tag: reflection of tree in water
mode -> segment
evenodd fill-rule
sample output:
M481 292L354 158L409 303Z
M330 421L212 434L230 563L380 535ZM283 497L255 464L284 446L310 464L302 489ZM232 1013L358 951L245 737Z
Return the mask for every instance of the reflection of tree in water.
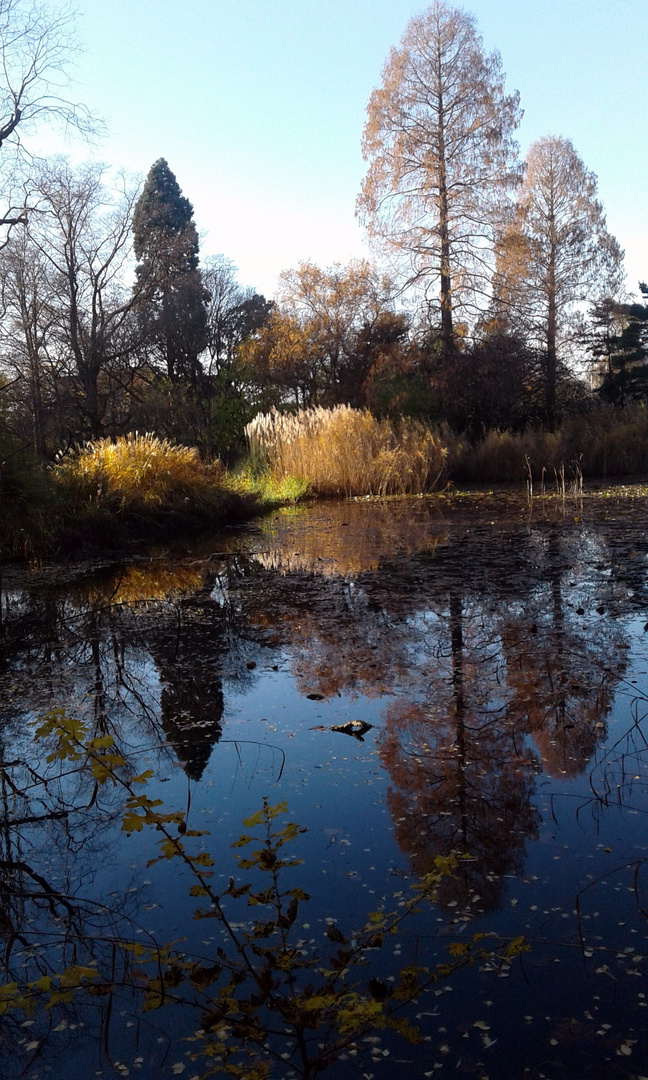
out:
M36 710L62 704L84 716L92 715L97 733L123 729L123 723L137 717L144 727L173 746L191 779L199 777L221 732L223 701L221 666L229 644L226 631L228 615L211 595L215 574L206 562L197 566L166 564L157 560L111 571L61 589L56 587L25 594L16 624L22 647L14 655L7 632L5 680L11 683L17 716L22 706ZM28 615L36 605L41 619L34 626Z
M297 688L302 693L317 692L328 698L341 693L375 697L407 679L411 663L412 631L406 619L393 616L374 600L364 584L326 578L300 572L278 578L268 574L259 577L257 586L246 599L246 613L250 620L252 630L262 640L266 631L273 645L283 645L291 657L291 665Z
M535 757L528 745L529 736L539 746L545 769L575 775L584 769L602 735L623 660L625 640L617 623L605 616L596 581L578 582L585 548L582 536L568 548L560 531L552 530L543 546L545 557L526 564L525 572L490 577L484 574L487 565L474 549L439 585L450 579L448 606L442 617L436 645L431 649L431 670L424 705L388 709L381 753L394 784L388 796L399 842L410 855L416 873L428 868L435 853L453 851L476 860L465 864L455 882L455 899L480 893L482 904L495 904L501 891L500 874L520 872L525 838L535 834L536 820L530 801L534 788ZM584 624L584 602L592 615ZM463 573L463 586L459 587L457 569ZM468 617L465 596L471 597ZM566 588L573 599L565 602ZM599 620L594 630L590 618Z
M456 876L442 885L441 902L470 902L479 910L495 906L502 893L502 874L521 872L526 837L536 835L536 815L530 801L534 788L534 762L519 746L515 733L503 720L502 710L494 707L499 661L491 634L479 616L466 620L458 592L450 593L447 618L441 619L429 669L427 704L397 704L387 708L385 730L378 747L392 782L387 798L399 846L410 855L414 872L421 875L433 869L435 854L453 852L462 858Z
M196 594L178 603L175 618L154 621L147 636L147 648L157 668L161 685L159 706L161 727L190 779L200 779L214 746L221 736L224 701L221 668L223 655L227 650L227 637L224 612L211 595L210 582Z
M506 662L506 678L511 694L507 714L518 729L531 735L541 755L544 770L550 775L576 776L583 771L605 732L605 721L611 707L614 689L625 666L626 636L620 624L606 616L606 607L599 592L579 589L579 563L584 557L583 545L574 549L558 531L552 528L540 553L536 574L539 584L531 590L522 612L509 611L501 621L502 646Z
M276 634L293 657L293 671L300 689L332 696L342 692L375 696L388 691L404 699L387 707L385 732L379 745L394 784L388 798L400 844L411 855L416 872L429 868L434 854L451 850L470 857L445 900L481 895L481 905L495 905L501 892L500 875L521 870L525 838L536 834L537 821L531 802L538 762L529 742L535 741L549 767L574 775L584 769L602 735L619 670L623 669L624 636L608 611L609 591L604 547L585 530L562 527L489 529L478 523L415 555L386 553L377 566L371 561L351 578L335 577L328 562L318 575L315 571L316 536L310 532L306 546L295 536L272 563L284 569L280 580L269 581ZM353 565L353 556L335 548L335 561L341 566ZM259 616L252 596L248 611L253 624ZM355 537L345 529L345 543L351 552ZM266 604L263 617L273 623Z
M328 510L309 522L306 536L287 528L277 557L270 551L268 564L283 568L281 572L264 568L263 560L238 557L225 563L167 564L159 560L99 577L70 594L39 599L48 621L14 669L34 680L46 673L48 699L71 700L62 693L76 682L75 697L93 702L96 718L138 715L175 748L190 777L199 777L221 732L224 679L254 680L245 660L281 646L291 657L298 688L306 693L397 694L402 703L389 705L381 751L392 776L391 802L399 839L419 870L438 851L451 847L478 860L465 863L463 896L478 888L486 904L496 902L498 875L519 866L525 838L536 827L529 805L535 760L527 742L532 737L553 771L580 772L594 749L611 702L623 640L610 613L604 544L589 551L586 530L553 526L549 529L475 523L442 532L437 516L417 502L413 535L398 536L407 527L407 513L345 505L337 523ZM28 604L18 621L23 636L31 634ZM360 510L369 517L360 536Z
M16 628L22 640L22 651L7 648L1 680L14 688L18 709L27 712L63 705L70 716L83 717L91 734L110 732L124 754L164 742L172 745L191 779L199 776L221 732L223 656L229 645L227 633L231 615L212 594L217 570L203 564L199 574L156 567L153 582L140 566L136 575L117 571L70 589L49 588L44 596L23 594ZM29 766L23 768L12 751L11 769L3 770L0 758L0 797L4 817L0 837L0 931L3 983L62 971L68 964L99 965L129 983L129 955L114 960L114 942L142 933L143 897L131 885L121 848L119 822L123 807L121 792L109 784L92 796L73 767L63 780L58 780L58 763L53 764L54 778L37 785L39 748L29 747ZM0 1058L16 1063L15 1076L25 1067L25 1031L19 1014L6 1017L0 1037ZM80 1047L81 1028L96 1031L86 1013L112 1012L108 997L99 996L90 1006L69 1004L66 1018L81 1024L76 1040ZM66 1065L56 1057L65 1036L38 1050L46 1069L62 1076ZM45 1012L30 1031L37 1041L46 1034L50 1014ZM144 760L138 753L129 760L130 773L141 772ZM126 1009L131 1001L126 987L119 1006ZM39 624L27 617L39 605ZM9 647L10 627L5 627Z
M106 1050L115 1033L110 1030L111 1017L133 1008L135 997L131 956L117 947L117 942L147 941L150 935L142 929L150 894L136 883L124 863L120 825L124 799L111 783L92 791L92 780L77 767L77 762L47 764L44 759L49 746L33 749L28 766L6 753L0 740L0 807L3 815L0 831L0 985L5 988L44 979L44 988L57 986L61 973L74 964L110 974L119 988L115 999L108 994L109 985L98 983L97 994L88 999L62 995L60 1003L40 998L33 1016L18 1008L10 1008L3 1016L0 1031L0 1055L2 1080L27 1076L68 1076L71 1061L85 1058L91 1075L99 1061L100 1034L104 1035ZM59 1037L48 1038L53 1028Z
M256 631L267 626L273 644L284 644L291 653L293 675L301 693L317 692L328 698L343 694L375 697L403 682L411 666L412 631L408 623L409 609L398 612L398 587L385 591L381 582L387 557L405 562L419 552L433 552L446 539L447 527L436 504L397 500L371 503L347 501L332 514L328 504L318 504L296 518L284 514L263 525L264 550L251 557L268 572L258 578L258 589L250 595L245 608Z

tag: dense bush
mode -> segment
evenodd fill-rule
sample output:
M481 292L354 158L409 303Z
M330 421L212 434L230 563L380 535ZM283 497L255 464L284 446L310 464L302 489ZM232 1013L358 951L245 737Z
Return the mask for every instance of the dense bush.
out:
M30 558L45 544L49 542L61 509L59 494L48 473L35 459L32 454L7 433L0 423L0 557Z

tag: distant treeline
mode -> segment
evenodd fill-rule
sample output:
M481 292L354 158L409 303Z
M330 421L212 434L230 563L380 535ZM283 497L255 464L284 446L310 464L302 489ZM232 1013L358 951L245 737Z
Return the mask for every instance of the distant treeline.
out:
M538 139L521 163L514 135L521 118L518 94L506 92L500 57L486 54L473 17L439 0L411 22L383 69L382 83L370 98L362 144L367 170L357 208L376 250L377 263L360 260L323 269L308 261L282 274L274 300L238 283L235 267L224 255L201 260L193 209L164 158L154 163L143 185L131 184L94 165L74 167L63 157L43 164L25 156L5 181L4 246L0 251L0 475L6 498L16 457L47 463L86 441L144 432L199 448L203 460L233 463L245 454L245 427L256 414L345 406L368 411L380 422L413 421L443 434L443 445L464 448L447 459L459 473L480 475L466 460L467 446L476 463L484 445L517 445L605 408L601 431L614 429L609 413L643 406L648 392L648 307L623 294L622 251L607 230L596 182L567 137ZM67 15L58 20L39 8L39 23L23 33L20 57L0 43L0 161L12 139L20 161L19 133L40 118L60 119L85 131L97 125L93 117L54 94L54 76L63 78L75 48ZM590 456L606 472L611 461L643 469L642 453L615 454L608 450ZM28 6L14 0L11 13L17 27ZM35 67L26 83L24 57L31 52ZM587 447L569 444L569 453L585 453Z

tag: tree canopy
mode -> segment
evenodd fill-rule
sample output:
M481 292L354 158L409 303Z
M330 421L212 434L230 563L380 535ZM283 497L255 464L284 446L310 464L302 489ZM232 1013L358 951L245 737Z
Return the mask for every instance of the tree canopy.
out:
M597 196L596 176L587 169L570 141L563 137L545 137L535 142L528 152L523 180L507 225L500 237L498 251L498 272L495 285L497 297L504 310L543 353L545 365L545 416L550 426L554 423L556 412L556 384L560 345L564 343L570 315L578 304L599 296L616 294L621 284L622 252L616 240L607 230L603 207Z
M198 268L199 241L191 203L183 196L175 176L165 159L160 158L151 168L133 213L133 235L135 256L139 259L136 274L141 296L139 310L166 374L172 382L185 375L195 385L200 375L199 356L207 344L207 295Z
M494 228L500 217L506 188L518 177L517 150L514 134L521 117L518 93L506 95L500 56L485 53L473 17L438 0L430 8L410 21L399 47L392 49L382 73L382 85L370 95L362 147L368 169L358 202L358 212L375 242L405 258L407 281L423 283L428 304L439 309L444 354L452 352L454 319L458 310L466 315L483 304ZM438 301L431 294L438 287Z

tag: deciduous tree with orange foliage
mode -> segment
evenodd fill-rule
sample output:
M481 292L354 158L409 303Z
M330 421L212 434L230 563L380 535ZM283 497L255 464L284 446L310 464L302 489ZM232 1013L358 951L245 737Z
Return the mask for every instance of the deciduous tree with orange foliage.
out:
M281 274L277 306L265 326L244 347L243 356L261 384L275 383L291 395L299 406L347 404L360 407L366 404L371 381L378 371L393 365L395 355L404 348L408 327L407 317L394 309L393 286L390 280L367 261L353 259L346 267L338 264L326 270L307 262Z
M424 12L410 21L398 48L392 49L382 72L382 84L370 96L363 140L363 154L369 165L358 202L358 214L379 246L404 258L408 283L422 283L428 307L439 310L443 353L446 360L454 351L454 320L459 310L465 319L481 307L487 292L494 231L502 213L507 188L519 177L515 132L521 117L518 93L506 95L499 53L486 54L473 17L438 0ZM438 300L432 293L438 286Z
M570 140L562 137L546 137L534 142L527 156L524 177L510 221L499 239L495 292L502 310L540 350L544 360L545 420L551 428L555 423L557 407L557 385L561 356L571 315L579 303L617 294L622 282L622 252L616 240L607 230L603 207L597 196L597 178L585 166Z

